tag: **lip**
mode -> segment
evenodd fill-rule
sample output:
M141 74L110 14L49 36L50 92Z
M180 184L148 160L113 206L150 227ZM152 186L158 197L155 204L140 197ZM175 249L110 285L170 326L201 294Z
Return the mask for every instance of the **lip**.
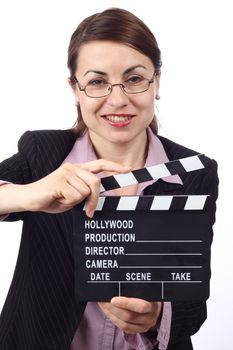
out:
M107 123L114 127L124 127L128 126L131 122L133 118L135 115L124 113L110 113L101 116ZM124 120L121 120L115 121L107 118L109 117L124 117L128 119Z
M107 116L123 116L130 117L135 116L133 114L125 113L110 113L102 115L106 117Z

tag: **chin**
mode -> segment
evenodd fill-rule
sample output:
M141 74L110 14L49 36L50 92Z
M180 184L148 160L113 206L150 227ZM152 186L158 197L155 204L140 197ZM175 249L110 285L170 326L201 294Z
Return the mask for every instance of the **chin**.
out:
M119 135L118 137L114 137L106 139L110 142L110 143L118 145L122 145L126 144L130 142L135 138L133 137L123 137Z

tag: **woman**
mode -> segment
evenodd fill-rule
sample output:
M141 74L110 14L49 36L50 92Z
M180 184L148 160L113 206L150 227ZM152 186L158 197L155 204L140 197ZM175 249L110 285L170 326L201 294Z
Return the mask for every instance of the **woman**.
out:
M69 82L77 104L78 118L77 126L70 130L50 130L27 132L20 139L18 153L0 164L0 213L3 220L24 220L20 250L12 283L0 319L0 350L99 349L152 349L187 350L192 349L190 336L198 330L206 318L206 302L150 302L140 299L116 297L109 302L90 303L86 304L74 299L74 272L72 233L72 208L86 199L86 215L92 218L99 197L100 177L116 173L125 173L135 169L192 155L197 153L157 135L157 125L154 113L155 100L159 98L159 87L161 63L160 51L153 35L143 22L132 14L124 10L113 8L86 18L72 34L68 52ZM204 170L158 180L150 184L136 185L112 191L113 195L152 194L210 194L217 200L217 184L216 161L210 160L208 168ZM212 220L214 224L215 207L212 207Z

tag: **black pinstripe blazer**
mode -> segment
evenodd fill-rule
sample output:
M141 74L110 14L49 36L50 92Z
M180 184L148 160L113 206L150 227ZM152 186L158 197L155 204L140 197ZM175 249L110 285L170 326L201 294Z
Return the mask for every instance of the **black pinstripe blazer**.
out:
M7 221L23 220L23 229L19 253L14 275L7 298L0 317L0 350L68 350L85 308L85 303L76 302L74 295L74 269L73 250L72 217L71 211L60 214L48 214L40 212L31 212L15 213L8 216ZM26 184L37 180L47 175L57 168L69 153L77 137L72 130L62 130L44 131L27 132L19 139L19 152L0 164L0 179L19 184ZM170 340L168 350L192 350L190 336L198 330L206 317L206 307L205 302L173 302L172 307L172 323ZM150 186L145 190L145 194L211 194L216 200L217 194L218 181L215 161L210 159L209 166L205 169L181 175L183 185L168 183L161 180ZM160 136L160 138L170 160L192 155L197 153ZM215 204L213 204L212 213L213 224L215 219Z

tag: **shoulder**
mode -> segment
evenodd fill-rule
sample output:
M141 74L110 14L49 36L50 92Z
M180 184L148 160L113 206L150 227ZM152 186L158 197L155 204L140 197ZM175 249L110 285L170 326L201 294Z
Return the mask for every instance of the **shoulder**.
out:
M171 140L159 135L157 135L157 136L161 142L169 159L172 160L190 156L195 155L200 153L202 152L198 152L179 144Z
M28 144L32 145L35 144L39 145L42 149L48 146L54 146L56 150L56 148L60 148L60 146L65 146L65 149L71 147L74 143L76 139L76 135L73 129L70 129L66 130L44 130L26 131L21 137L19 141L19 146L24 147L22 148L27 148Z
M170 161L171 160L179 159L192 156L194 155L203 154L203 152L193 150L168 139L162 136L158 135L157 136L161 142L168 157ZM206 162L209 168L210 167L217 168L217 164L216 160L210 158L206 155L205 154Z
M180 174L182 180L187 191L191 193L194 192L202 194L212 194L216 200L217 196L218 190L218 185L217 164L216 160L212 159L205 155L205 168L200 170L194 171L188 173ZM172 141L164 137L158 135L159 140L160 140L169 159L172 160L184 158L202 153L191 149L179 144Z
M31 168L40 168L44 175L48 174L59 166L70 152L75 142L77 137L73 129L66 130L42 130L28 131L23 134L20 139L18 143L18 147L19 151L27 160Z

